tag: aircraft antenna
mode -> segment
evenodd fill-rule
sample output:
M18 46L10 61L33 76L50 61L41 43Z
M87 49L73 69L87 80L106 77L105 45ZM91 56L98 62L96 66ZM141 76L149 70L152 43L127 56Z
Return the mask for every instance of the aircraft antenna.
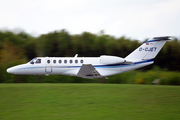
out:
M74 57L76 58L78 55L77 53Z

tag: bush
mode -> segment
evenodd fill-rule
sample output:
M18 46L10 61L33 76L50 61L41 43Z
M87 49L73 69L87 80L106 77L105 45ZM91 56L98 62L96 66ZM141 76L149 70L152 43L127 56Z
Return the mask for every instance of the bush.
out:
M179 72L167 72L166 74L166 78L162 79L161 82L162 85L180 85L180 76Z

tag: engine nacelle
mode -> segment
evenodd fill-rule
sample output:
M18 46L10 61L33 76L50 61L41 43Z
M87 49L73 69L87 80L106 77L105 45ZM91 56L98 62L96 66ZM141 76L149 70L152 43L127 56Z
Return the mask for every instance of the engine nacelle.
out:
M103 64L113 64L124 63L125 61L125 59L120 57L114 56L113 56L104 55L100 56L100 63Z

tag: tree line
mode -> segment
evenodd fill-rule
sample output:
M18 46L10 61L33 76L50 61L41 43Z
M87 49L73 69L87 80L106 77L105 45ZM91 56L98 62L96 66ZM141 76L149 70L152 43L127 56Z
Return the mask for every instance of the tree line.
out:
M51 82L52 78L56 80L56 82L62 81L60 80L65 79L64 83L65 82L74 82L87 81L83 79L75 77L61 76L43 77L45 76L25 76L11 75L5 72L7 68L18 64L25 63L29 61L35 57L72 57L76 54L79 54L79 56L90 57L97 57L101 55L111 55L116 56L125 57L143 43L147 40L145 40L142 42L123 36L118 38L110 35L105 34L101 30L99 34L95 34L88 32L84 32L80 34L71 35L69 32L64 29L63 30L55 31L45 34L43 34L38 37L34 37L24 31L16 32L5 30L0 30L0 83L9 82ZM155 59L155 63L147 67L140 69L143 71L150 70L153 66L157 66L162 69L165 69L169 71L180 71L179 61L180 59L180 41L176 38L175 40L169 41L166 44Z

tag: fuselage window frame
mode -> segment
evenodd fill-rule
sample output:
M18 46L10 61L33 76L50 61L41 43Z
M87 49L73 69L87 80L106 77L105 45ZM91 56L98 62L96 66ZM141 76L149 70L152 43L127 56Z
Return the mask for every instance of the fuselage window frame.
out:
M53 63L56 64L56 60L53 60Z
M65 65L67 62L67 60L64 60Z
M50 64L50 60L47 60L47 63Z
M70 61L68 62L72 64L74 62L72 60L68 60Z
M80 63L84 63L84 61L82 60L80 60Z
M76 65L78 62L78 60L75 60Z
M62 60L59 60L59 64L63 63L62 62Z

